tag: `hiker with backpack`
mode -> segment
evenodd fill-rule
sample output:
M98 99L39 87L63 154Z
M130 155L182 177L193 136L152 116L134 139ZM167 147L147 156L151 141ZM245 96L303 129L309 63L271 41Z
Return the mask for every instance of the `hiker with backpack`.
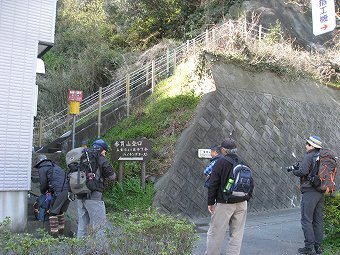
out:
M76 148L67 153L66 160L71 173L69 174L71 191L76 195L77 199L78 223L77 237L79 238L87 236L89 232L88 228L99 237L104 235L104 229L106 222L106 211L103 199L104 183L104 179L106 178L112 181L116 180L116 175L108 160L106 158L106 154L108 150L108 146L104 140L98 139L93 144L92 148ZM82 183L82 179L84 179L84 186Z
M325 198L324 192L319 192L315 186L314 188L310 181L311 177L311 173L313 173L316 166L316 160L322 147L322 143L320 137L316 136L310 136L306 141L306 152L301 163L287 168L288 172L292 171L294 175L300 178L300 190L302 194L301 207L301 224L305 239L304 241L305 245L304 247L298 249L299 254L314 254L314 249L317 255L322 253L321 245L323 240L323 206Z
M47 194L47 196L52 196L49 206L49 218L48 216L49 222L51 235L55 237L59 235L64 234L65 223L65 219L64 214L67 210L69 205L68 193L69 185L66 172L59 166L45 156L41 154L35 158L33 167L38 168L40 186L40 190L42 194Z
M247 212L247 202L252 195L254 186L252 176L251 170L247 164L236 154L237 148L236 143L233 139L229 138L221 143L221 151L224 156L218 159L211 174L210 181L210 186L208 189L208 210L211 214L211 219L207 236L207 246L205 255L221 255L221 246L228 228L230 237L227 248L226 255L239 255L241 247L243 236Z

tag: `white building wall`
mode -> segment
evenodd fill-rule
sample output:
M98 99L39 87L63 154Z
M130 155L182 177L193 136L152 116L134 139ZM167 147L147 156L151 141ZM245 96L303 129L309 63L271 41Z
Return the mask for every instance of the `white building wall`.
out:
M39 41L53 43L57 0L0 0L0 120L0 139L1 143L0 150L0 221L9 216L12 218L13 224L22 224L22 217L27 217L27 213L23 215L28 210L14 209L19 207L23 207L27 208L27 200L27 195L23 196L21 191L26 191L30 190L33 127L33 121L35 102L35 97L36 65Z

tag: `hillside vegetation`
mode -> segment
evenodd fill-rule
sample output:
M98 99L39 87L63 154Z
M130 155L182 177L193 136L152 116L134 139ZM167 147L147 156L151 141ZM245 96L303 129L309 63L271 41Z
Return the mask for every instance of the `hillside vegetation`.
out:
M230 5L238 1L208 1L208 5L201 5L199 1L164 0L156 1L143 0L139 1L129 0L116 1L96 0L89 1L69 0L59 0L56 25L55 46L43 58L46 64L46 75L38 78L39 91L38 116L42 118L67 107L67 89L84 90L85 97L98 90L99 87L107 85L115 79L115 71L119 68L123 69L122 73L126 74L130 65L137 61L142 52L148 48L167 39L181 41L196 35L202 29L217 22L224 16ZM210 11L216 9L213 16L206 16L208 6Z
M133 64L139 61L142 63L146 60L140 57L147 55L149 60L164 52L166 47L171 48L182 42L195 36L209 28L226 21L232 17L229 12L235 6L239 6L244 0L192 0L188 1L172 0L151 1L147 0L136 1L132 0L94 0L90 1L80 0L59 0L56 25L55 46L43 57L46 64L46 75L38 77L37 82L39 86L38 118L44 118L67 107L67 89L83 90L85 97L98 90L100 86L107 86L119 76L124 75L133 69ZM323 70L328 57L319 62L312 62L321 72L328 73L330 68L339 68L332 66L332 62ZM309 9L310 1L292 0L288 3L295 3ZM159 50L147 52L155 45L162 45Z

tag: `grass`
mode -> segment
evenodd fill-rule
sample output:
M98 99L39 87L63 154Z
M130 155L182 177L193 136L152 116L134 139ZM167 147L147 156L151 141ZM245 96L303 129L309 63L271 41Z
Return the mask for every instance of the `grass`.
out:
M317 80L325 85L338 88L340 87L340 76L339 61L340 49L339 45L331 46L327 49L320 46L319 49L315 48L308 51L296 45L293 39L284 39L282 35L281 26L279 22L273 27L260 39L256 38L253 34L258 31L257 22L258 17L254 16L252 23L248 25L246 32L244 29L244 17L238 20L233 30L229 31L229 36L217 44L214 50L210 52L223 61L234 63L248 69L258 71L268 70L276 73L286 78L289 77L296 78L303 77Z
M325 227L325 237L323 247L324 245L325 250L323 254L326 255L340 255L340 192L337 192L336 196L337 197L333 198L328 195L326 195L325 203L324 207Z
M147 211L151 207L154 194L154 189L152 184L147 183L145 189L142 188L140 184L140 179L136 177L132 177L121 183L113 184L106 187L104 194L105 199L104 199L107 211L114 212L124 212L128 211L133 212L141 212Z
M111 129L102 137L108 144L112 144L113 141L121 139L146 138L150 140L152 145L152 159L147 164L146 168L147 174L157 176L162 174L169 168L174 154L176 141L193 117L197 106L201 99L200 94L193 89L197 86L197 81L195 78L195 65L189 62L178 67L175 75L163 81L158 84L154 93L127 118L123 120ZM125 163L124 168L125 177L138 176L140 166L136 166L136 163ZM112 162L117 166L117 163Z

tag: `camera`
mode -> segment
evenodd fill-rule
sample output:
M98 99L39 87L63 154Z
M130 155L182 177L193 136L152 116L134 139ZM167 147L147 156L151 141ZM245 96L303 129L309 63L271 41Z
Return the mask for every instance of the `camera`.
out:
M286 167L287 172L291 172L291 171L299 169L299 162L296 163L290 166Z

